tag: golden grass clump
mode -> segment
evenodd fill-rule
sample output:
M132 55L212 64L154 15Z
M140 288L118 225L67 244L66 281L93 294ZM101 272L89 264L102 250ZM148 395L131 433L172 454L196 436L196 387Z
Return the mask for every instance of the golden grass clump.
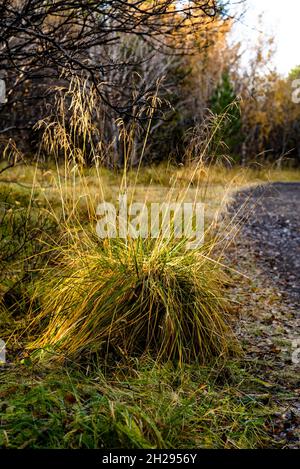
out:
M158 89L151 98L151 105L147 110L149 118L138 160L138 167L131 171L135 127L129 130L120 118L117 123L118 131L117 137L124 146L124 167L122 177L114 187L111 179L108 184L103 184L103 175L99 165L103 161L102 146L94 145L98 139L97 130L91 124L96 96L86 82L74 80L68 90L61 90L58 94L59 112L48 120L40 122L39 127L44 129L42 148L58 161L63 155L65 163L65 176L57 178L61 209L54 208L54 216L61 227L61 232L71 237L65 244L60 242L53 249L59 253L59 264L48 272L46 267L42 273L40 301L41 307L33 321L40 326L39 337L28 348L41 350L57 360L69 359L77 361L95 354L106 360L110 355L126 357L151 353L158 359L175 361L181 363L196 360L204 363L214 357L225 357L230 351L230 329L226 320L226 308L222 293L221 269L219 263L210 258L211 244L194 251L186 251L188 241L183 239L175 245L173 235L167 241L163 234L154 240L118 239L101 241L88 234L88 224L92 227L96 220L95 207L99 201L113 200L119 194L129 194L131 202L137 197L145 203L155 201L155 194L159 196L159 200L182 203L193 194L194 204L202 199L200 192L206 195L206 188L201 176L201 187L195 187L194 178L199 186L196 176L204 167L205 156L211 147L219 123L213 126L211 132L201 146L201 150L193 147L197 138L188 146L187 153L198 154L195 164L191 165L188 180L181 181L177 170L172 177L168 174L166 191L162 191L163 180L154 178L159 187L152 187L153 172L141 168L150 132L154 109L159 106ZM96 179L86 175L88 161L95 163ZM70 106L66 106L66 95L71 102ZM71 121L68 129L65 125L66 119ZM50 211L53 204L50 198L49 203Z
M41 310L35 319L39 324L43 324L40 338L30 345L31 349L41 350L42 354L59 361L69 359L77 361L95 354L105 359L111 354L126 357L150 352L162 360L173 360L180 363L197 360L204 363L215 357L224 357L228 355L231 344L229 327L226 320L226 308L224 300L220 296L220 269L217 263L207 257L208 248L203 247L200 251L185 251L183 242L175 244L136 240L128 243L120 240L100 242L90 240L89 245L68 248L64 254L62 263L59 267L47 274L43 284L44 292Z

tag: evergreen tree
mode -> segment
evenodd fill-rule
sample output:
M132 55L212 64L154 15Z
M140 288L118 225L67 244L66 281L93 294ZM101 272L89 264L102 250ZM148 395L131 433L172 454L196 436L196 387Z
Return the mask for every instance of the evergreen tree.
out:
M228 72L224 72L220 83L213 94L211 101L211 110L219 118L220 126L216 133L215 138L219 142L224 143L230 156L237 162L240 158L238 155L239 149L243 139L242 132L242 122L240 106ZM220 153L220 145L217 151L217 153Z

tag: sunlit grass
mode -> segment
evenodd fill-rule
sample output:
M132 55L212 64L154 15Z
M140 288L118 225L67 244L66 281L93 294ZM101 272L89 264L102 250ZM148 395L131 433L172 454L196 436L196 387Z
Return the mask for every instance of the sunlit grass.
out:
M138 169L130 167L130 152L133 136L119 120L118 125L127 144L124 171L108 170L97 164L87 168L86 159L92 158L99 164L99 150L109 153L109 148L93 147L94 128L80 99L80 82L71 90L73 115L70 127L63 126L66 103L60 102L57 122L46 121L38 125L45 130L42 142L48 154L57 164L23 164L1 173L1 203L5 218L0 228L2 253L8 260L2 262L0 317L1 336L6 340L10 368L1 375L0 397L5 401L0 406L0 418L4 430L0 433L0 446L10 448L40 447L77 448L116 447L143 448L201 447L210 448L246 448L263 446L265 442L265 422L268 412L241 390L245 376L239 366L230 367L230 361L239 348L231 331L231 318L224 286L227 280L222 255L234 237L235 221L219 221L235 191L242 187L280 180L300 180L299 171L255 167L245 168L205 164L215 131L203 142L195 163L182 166L164 164L144 168L142 162L151 124L151 113ZM130 202L189 202L205 204L204 244L196 250L187 249L188 239L165 238L160 232L155 239L120 238L100 240L96 235L96 206L103 201L116 203L120 194L125 194ZM189 146L186 157L194 156L197 148ZM30 243L25 257L23 247L29 235ZM228 373L235 378L227 384ZM10 201L10 213L7 209L7 195Z
M216 356L225 360L232 348L232 342L226 310L226 303L222 296L222 274L219 264L210 258L210 247L206 246L199 250L186 252L183 243L164 243L159 246L155 243L141 241L125 243L120 241L101 244L89 240L85 244L70 246L63 251L61 263L46 275L42 287L43 292L42 309L36 318L37 324L49 322L47 326L39 334L39 339L32 344L30 348L49 349L48 358L63 360L67 358L75 360L97 353L105 357L111 352L124 357L152 351L158 359L174 360L180 363L192 361L206 362Z
M100 169L100 179L94 167L59 179L56 167L40 168L20 166L2 174L2 178L16 182L2 185L9 188L14 199L26 207L29 197L50 218L59 222L59 235L45 243L51 262L36 273L38 280L30 288L38 286L37 307L20 317L8 311L2 303L0 325L8 345L8 358L20 361L28 344L41 346L47 358L55 356L67 363L66 358L85 364L84 374L70 368L67 374L56 364L47 369L26 357L23 365L13 365L8 373L2 373L0 414L2 425L0 445L7 448L97 448L102 447L157 448L257 448L268 444L265 425L270 409L252 395L248 396L249 385L238 364L229 372L234 381L227 383L228 371L214 373L213 360L220 355L222 363L228 363L232 337L225 322L226 296L222 290L222 268L213 256L213 242L201 251L186 254L182 247L159 244L153 253L150 245L105 245L95 238L95 205L104 197L109 201L116 201L123 175ZM207 227L227 203L236 188L271 180L291 178L288 172L256 173L245 170L209 169L209 182L203 183L205 190L198 190L198 183L192 183L184 168L176 168L179 174L170 181L160 167L147 168L148 178L141 172L134 190L136 200L167 200L171 193L177 197L206 202ZM169 359L167 365L150 364L144 367L142 338L148 340L148 352L161 358L171 353L181 368L174 367ZM168 310L180 336L170 329L150 340L155 329L156 305L162 305L164 326L172 324L168 318ZM199 341L187 348L186 343L204 318L206 347L199 348ZM105 360L119 367L124 360L127 366L122 371L106 377L102 376ZM119 313L112 340L111 327L113 310ZM187 366L184 361L196 355L197 365ZM200 296L196 309L190 309L190 299ZM42 319L36 328L28 327L33 318ZM207 368L199 367L199 363L209 357L210 364ZM128 330L121 322L122 313L129 319ZM151 306L152 316L144 314L147 302ZM131 353L141 356L132 364ZM109 323L102 327L106 312ZM94 369L93 374L87 377L91 365ZM63 309L68 303L70 307L63 315ZM152 174L164 176L160 181ZM189 327L197 314L196 324ZM65 219L62 213L62 201L65 209ZM185 176L190 187L186 190ZM78 192L74 192L74 179ZM132 318L137 312L136 323Z

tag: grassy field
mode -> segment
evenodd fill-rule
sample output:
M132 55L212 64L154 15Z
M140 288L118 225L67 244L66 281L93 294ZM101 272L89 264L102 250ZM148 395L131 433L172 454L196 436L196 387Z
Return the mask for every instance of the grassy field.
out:
M0 337L7 343L7 364L0 366L0 447L5 448L255 448L274 445L268 432L271 410L264 400L265 384L255 377L244 360L232 331L235 320L226 292L231 276L222 264L222 256L234 227L223 215L235 191L246 186L276 181L300 181L300 171L272 169L180 168L164 165L121 174L103 169L84 170L24 165L2 172L0 179L0 299ZM185 252L185 243L159 238L154 241L99 241L95 235L96 207L100 201L115 201L121 189L127 192L129 198L139 202L182 201L202 201L205 205L205 243L198 251Z

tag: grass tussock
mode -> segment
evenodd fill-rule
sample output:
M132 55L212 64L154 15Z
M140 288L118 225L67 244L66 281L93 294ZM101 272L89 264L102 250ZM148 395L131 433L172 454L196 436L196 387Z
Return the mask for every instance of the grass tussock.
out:
M60 257L58 266L45 275L41 283L42 294L41 309L34 320L43 326L37 337L40 337L28 346L59 361L66 359L78 361L82 358L97 354L105 360L112 354L123 357L153 353L158 360L172 360L181 364L196 360L204 364L215 357L226 358L231 350L231 334L227 323L225 302L222 298L222 277L220 265L210 258L211 246L189 252L185 249L188 241L183 239L175 244L171 234L167 242L163 233L159 232L155 240L117 239L113 241L99 242L87 230L88 221L92 225L95 220L95 194L84 173L84 169L88 160L96 161L96 156L99 152L94 145L93 131L80 100L81 82L74 82L74 87L70 89L72 133L68 133L64 125L66 113L65 100L61 99L60 113L50 122L40 122L44 132L42 140L44 149L58 161L62 152L65 160L65 174L63 180L59 177L58 186L62 207L61 211L68 235L76 238L67 242L66 247L59 245ZM123 121L118 123L124 133L124 167L117 193L128 194L133 202L137 194L144 153L149 135L156 101L155 96L137 168L133 173L131 169L134 128L129 133ZM201 148L195 165L187 182L176 192L177 174L169 187L168 194L162 200L183 202L191 188L193 177L199 168L203 167L205 156L213 140L216 131L214 128ZM105 187L98 163L95 168L97 174L99 194L106 200ZM87 212L85 218L80 208L79 200L84 195ZM199 201L201 193L196 187L193 202ZM149 193L143 195L143 202L153 202ZM71 176L73 191L68 193L69 180ZM72 138L78 131L84 140ZM186 152L195 151L191 143ZM76 175L81 179L79 187ZM76 233L82 229L82 237Z
M180 363L196 360L204 363L216 356L224 358L231 352L232 344L230 329L227 323L226 305L221 293L222 277L218 263L209 258L209 247L204 247L197 251L185 251L183 243L176 244L139 241L126 243L121 241L99 243L90 239L88 245L68 247L61 258L59 266L49 272L40 286L44 291L41 310L35 319L36 323L44 325L38 340L34 341L30 347L43 350L45 355L60 360L68 359L75 360L97 353L106 359L111 352L123 357L151 352L159 359L176 361Z

